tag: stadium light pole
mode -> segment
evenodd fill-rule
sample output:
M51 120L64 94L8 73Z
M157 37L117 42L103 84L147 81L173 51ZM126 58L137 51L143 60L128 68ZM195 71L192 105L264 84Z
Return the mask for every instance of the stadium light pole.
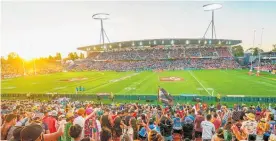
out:
M209 29L210 25L212 25L212 39L214 38L214 34L216 39L216 34L214 20L214 14L215 10L221 9L222 7L222 5L221 4L213 3L212 4L208 4L204 5L203 6L204 11L212 11L212 19L208 26L208 27L205 32L203 38L205 38L206 34Z
M252 52L251 57L251 65L250 72L254 71L253 70L253 66L252 61L253 63L253 53L255 52ZM253 41L253 49L255 45L255 36L256 30L254 30Z
M92 14L92 18L96 20L100 20L101 24L101 29L100 38L100 42L103 46L104 48L105 46L105 36L107 39L109 43L110 41L104 29L103 25L103 21L109 19L109 14L105 13L97 13L93 15Z
M259 55L258 53L259 57L258 68L257 75L259 75L260 71L260 53L261 55L260 50L258 51ZM260 48L261 50L262 45L262 40L263 32L264 28L262 28L261 37Z

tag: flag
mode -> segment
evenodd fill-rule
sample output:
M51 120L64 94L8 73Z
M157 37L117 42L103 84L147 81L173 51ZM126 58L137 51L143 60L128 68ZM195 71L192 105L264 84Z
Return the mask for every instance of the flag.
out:
M158 100L164 103L169 105L173 105L173 98L164 88L160 88L159 86L158 91Z

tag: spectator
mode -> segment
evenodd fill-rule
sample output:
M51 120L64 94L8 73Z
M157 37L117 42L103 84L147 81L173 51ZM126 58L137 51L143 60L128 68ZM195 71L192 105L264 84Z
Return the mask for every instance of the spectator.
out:
M221 121L220 118L219 118L217 113L216 112L213 116L212 123L214 124L216 132L218 130L221 125Z
M5 120L2 126L1 127L1 140L8 140L12 138L12 136L14 128L15 125L17 120L17 116L14 114L10 114L6 116L5 119Z
M202 134L202 128L201 124L204 120L204 118L201 111L198 111L197 116L196 114L195 125L195 136L196 140L201 140Z
M256 136L257 130L257 122L255 120L255 115L251 113L250 113L246 114L246 116L247 120L242 123L241 130L249 137L250 135L253 140L253 136Z
M211 117L212 117L209 113L206 117L206 120L201 122L202 132L202 140L205 141L209 141L211 140L213 135L215 132L215 128L212 122L209 121L211 121Z
M79 141L83 138L81 136L82 132L82 128L83 129L80 125L76 124L72 126L69 128L69 134L74 140L75 141Z
M44 114L44 118L42 119L43 123L44 123L48 126L50 133L53 133L57 131L57 120L52 116L50 115L54 114L52 115L56 115L56 112L54 111L53 110L49 116L49 112L47 110Z

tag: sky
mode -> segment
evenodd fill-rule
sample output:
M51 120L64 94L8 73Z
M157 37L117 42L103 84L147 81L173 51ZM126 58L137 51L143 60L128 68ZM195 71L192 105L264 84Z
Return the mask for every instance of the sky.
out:
M100 22L91 18L94 13L110 13L110 19L104 22L104 28L111 42L143 39L172 38L202 38L205 31L211 20L211 12L207 12L203 10L202 5L214 2L211 1L169 1L161 2L155 1L149 2L145 1L137 2L125 1L121 2L73 1L67 1L56 2L52 1L46 2L23 2L1 1L1 56L6 56L11 52L16 52L21 56L26 59L44 56L53 55L57 52L61 52L62 56L66 56L70 52L77 51L77 47L87 46L88 45L99 44L100 40ZM256 31L255 42L255 46L260 46L261 42L261 32L264 27L261 49L268 51L272 49L272 44L276 44L276 1L265 2L261 1L257 2L221 1L216 1L216 3L221 3L224 8L215 11L215 24L216 34L218 39L235 39L242 40L242 45L245 49L253 46L253 38L254 28ZM208 30L207 37L211 38L211 30Z

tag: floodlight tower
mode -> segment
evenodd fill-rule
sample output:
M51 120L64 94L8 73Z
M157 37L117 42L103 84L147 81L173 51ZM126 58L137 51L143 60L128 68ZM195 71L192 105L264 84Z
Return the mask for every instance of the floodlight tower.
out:
M255 52L252 52L251 57L251 61L250 74L250 76L253 70L253 53ZM253 48L255 48L255 40L256 30L254 29L253 42Z
M257 76L261 75L260 74L260 60L261 62L260 55L261 53L259 49L258 54L259 52L258 56L259 54L258 58L259 57L258 67ZM261 36L261 40L259 48L261 49L262 45L262 40L263 32L264 28L262 28Z
M101 24L100 40L100 42L103 46L104 48L105 46L105 36L108 41L109 43L110 41L104 29L103 25L103 21L109 19L109 14L105 13L97 13L93 15L92 14L92 18L96 20L100 20Z
M216 39L216 34L214 20L214 11L222 8L222 5L221 4L213 3L212 4L208 4L204 5L203 6L204 11L212 11L212 19L209 25L208 26L208 27L205 32L203 38L205 38L205 36L211 24L212 24L212 40L213 38L215 33L215 37Z

